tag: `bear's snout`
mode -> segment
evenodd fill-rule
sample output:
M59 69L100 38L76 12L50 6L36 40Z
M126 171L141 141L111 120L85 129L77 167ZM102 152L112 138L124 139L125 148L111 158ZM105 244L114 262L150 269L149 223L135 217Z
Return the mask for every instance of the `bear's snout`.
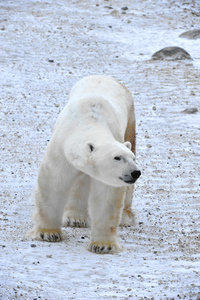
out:
M140 176L141 174L141 171L140 170L136 170L132 172L131 175L135 182Z
M141 173L141 172L140 170L136 170L132 172L131 171L130 175L124 175L123 177L119 177L119 179L123 180L125 183L130 184L134 184L139 177L140 177Z

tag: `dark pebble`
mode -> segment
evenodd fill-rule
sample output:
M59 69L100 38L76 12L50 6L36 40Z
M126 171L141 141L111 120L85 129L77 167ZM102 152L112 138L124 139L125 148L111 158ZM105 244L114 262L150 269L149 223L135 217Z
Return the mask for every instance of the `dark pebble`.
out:
M103 6L108 9L113 9L113 7L111 6Z
M125 7L121 7L121 10L125 11L129 9L128 8L127 6L123 6Z

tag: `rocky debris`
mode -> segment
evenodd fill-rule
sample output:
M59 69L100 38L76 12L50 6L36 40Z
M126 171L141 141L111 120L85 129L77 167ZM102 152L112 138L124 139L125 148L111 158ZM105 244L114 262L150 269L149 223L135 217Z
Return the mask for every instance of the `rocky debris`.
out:
M156 52L152 55L152 59L155 60L173 60L171 61L180 60L186 60L184 59L192 60L192 59L189 53L182 48L178 47L166 47Z
M116 10L112 10L110 14L112 16L119 18L121 15L119 11L115 9Z
M192 39L200 39L200 29L193 29L195 30L190 30L185 32L178 36L181 38Z
M189 114L193 114L199 111L198 110L196 107L191 107L189 108L188 108L182 111L182 113Z
M126 11L128 10L128 7L126 6L122 7L121 6L121 10Z
M110 9L114 9L113 8L112 6L104 6L104 8Z

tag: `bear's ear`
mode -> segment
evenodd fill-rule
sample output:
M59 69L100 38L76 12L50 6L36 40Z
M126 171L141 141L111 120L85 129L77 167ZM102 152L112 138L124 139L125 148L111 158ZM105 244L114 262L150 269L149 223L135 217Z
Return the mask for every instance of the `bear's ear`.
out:
M86 144L86 150L91 153L92 152L95 150L95 146L93 142L88 141Z
M126 141L124 144L127 148L131 150L132 145L131 144L129 141Z

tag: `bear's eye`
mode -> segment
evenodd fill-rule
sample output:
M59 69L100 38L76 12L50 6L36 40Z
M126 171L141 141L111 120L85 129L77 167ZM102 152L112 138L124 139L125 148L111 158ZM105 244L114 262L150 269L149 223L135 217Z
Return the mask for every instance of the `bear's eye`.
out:
M116 156L115 158L114 156L114 159L120 161L121 159L121 157L120 156Z

